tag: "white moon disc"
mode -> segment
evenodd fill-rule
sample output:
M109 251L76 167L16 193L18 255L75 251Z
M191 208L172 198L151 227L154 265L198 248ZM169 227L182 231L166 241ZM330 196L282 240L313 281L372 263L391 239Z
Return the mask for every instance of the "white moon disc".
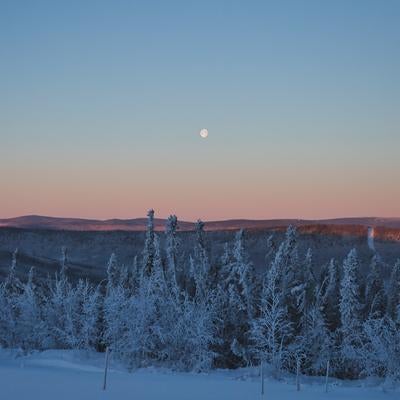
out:
M207 138L208 136L208 130L205 128L204 128L200 130L200 136L203 138Z

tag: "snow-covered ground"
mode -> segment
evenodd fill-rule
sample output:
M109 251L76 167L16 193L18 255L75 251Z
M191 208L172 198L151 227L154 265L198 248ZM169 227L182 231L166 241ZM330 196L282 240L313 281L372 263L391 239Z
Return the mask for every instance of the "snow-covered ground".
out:
M16 353L0 349L0 399L9 400L83 400L102 399L121 400L125 399L156 400L224 400L242 400L261 399L260 384L256 369L248 369L233 371L217 371L207 374L175 373L163 370L149 369L128 372L111 359L107 390L102 390L104 360L101 354L66 351L49 351L16 358ZM379 386L373 386L364 382L343 382L332 380L327 394L322 379L308 379L302 383L301 391L297 392L292 378L287 378L284 382L265 378L265 400L286 400L290 399L303 400L325 399L330 400L338 399L343 400L361 398L365 400L400 399L400 389L385 391Z

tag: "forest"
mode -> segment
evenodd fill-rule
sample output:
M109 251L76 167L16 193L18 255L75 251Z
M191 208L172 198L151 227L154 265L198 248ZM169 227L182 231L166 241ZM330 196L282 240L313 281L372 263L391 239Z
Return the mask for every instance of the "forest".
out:
M205 371L217 368L235 368L266 363L277 378L283 373L299 370L305 375L325 375L328 365L330 376L349 379L377 376L400 381L400 260L393 264L389 278L382 271L383 259L376 253L367 265L363 265L354 247L343 260L332 259L324 265L315 265L311 248L302 255L298 247L298 234L295 227L289 226L281 243L276 246L271 236L265 248L265 269L256 269L250 259L246 245L246 231L237 231L233 242L226 243L217 261L211 261L202 220L196 223L196 239L189 255L182 251L182 240L178 235L178 221L176 215L168 218L164 233L154 232L154 211L150 209L144 247L130 266L119 264L117 254L111 254L107 267L107 278L99 283L84 279L72 279L68 272L68 253L66 247L61 248L60 266L54 274L40 280L31 268L28 279L22 281L18 276L18 250L14 252L7 277L0 285L0 347L19 348L24 352L49 349L84 349L102 352L107 348L130 369L149 366L161 366L182 371Z

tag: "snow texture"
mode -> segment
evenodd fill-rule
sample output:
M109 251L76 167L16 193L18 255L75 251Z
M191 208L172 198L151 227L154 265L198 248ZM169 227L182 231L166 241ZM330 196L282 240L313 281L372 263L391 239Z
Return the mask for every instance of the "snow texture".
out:
M15 357L15 352L3 350L0 353L0 377L1 399L14 400L30 400L34 399L49 400L97 400L101 399L116 400L130 399L151 400L242 400L261 399L260 391L261 387L257 369L249 368L232 371L215 371L209 374L177 373L150 368L137 370L133 372L126 371L111 359L107 389L102 391L104 360L100 354L91 352L63 351L47 351L26 356ZM399 399L400 391L389 389L385 391L365 381L347 383L331 380L327 394L323 381L315 378L301 384L301 389L298 393L292 377L288 376L280 381L265 377L265 399L295 400L315 400L319 399L336 400L348 400L359 398L366 400L386 400Z

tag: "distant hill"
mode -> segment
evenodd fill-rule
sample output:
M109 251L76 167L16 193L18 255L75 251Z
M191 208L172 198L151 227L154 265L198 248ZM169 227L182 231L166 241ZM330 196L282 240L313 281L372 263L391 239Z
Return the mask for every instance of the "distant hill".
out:
M71 231L145 231L147 223L147 218L97 220L93 219L67 218L54 217L30 215L7 219L0 219L0 227L8 227L28 229L66 230ZM155 219L154 221L156 229L159 230L164 229L165 223L165 219ZM180 222L180 228L183 230L191 230L194 225L190 223Z
M271 230L280 231L285 230L288 225L296 225L300 233L310 234L343 236L362 237L366 236L368 227L374 227L374 235L377 240L400 242L400 218L385 218L367 217L365 218L345 218L318 220L285 219L257 220L240 219L220 221L209 221L204 225L207 231L219 232L243 229L250 231L258 231ZM7 219L0 219L0 229L15 228L27 230L69 231L74 232L110 232L114 231L137 232L142 232L146 230L147 218L96 220L92 219L64 218L30 215ZM182 232L194 231L195 222L179 221L179 229ZM166 223L165 219L154 219L156 231L163 231Z
M28 216L17 218L0 220L0 281L7 275L14 250L18 248L18 272L24 280L32 266L42 278L53 274L59 267L60 249L65 246L68 250L69 270L74 277L89 277L98 281L104 278L105 270L110 254L115 253L121 265L132 265L135 256L141 257L145 239L145 231L147 222L146 218L122 220L115 219L103 221L82 219ZM222 253L225 243L233 243L235 230L242 228L246 230L246 245L252 261L257 268L264 268L267 238L272 236L275 248L283 240L285 228L290 224L297 225L299 234L299 251L303 256L310 247L312 249L316 265L322 266L333 257L341 261L352 248L356 248L366 266L374 253L370 248L367 241L368 226L374 227L375 247L379 255L391 266L400 255L400 220L373 218L346 218L330 220L296 220L292 219L270 220L235 220L206 222L206 240L210 253L210 259L213 263ZM192 252L195 239L194 222L180 222L181 251L187 256ZM157 231L164 230L165 220L156 218L155 223ZM165 236L161 233L160 240L162 246Z
M147 223L147 218L95 220L91 219L50 217L46 216L30 215L6 219L0 219L0 227L31 229L62 230L71 231L145 231ZM205 226L206 230L213 231L219 231L243 229L263 229L284 228L290 225L294 225L300 227L313 227L318 230L322 227L335 226L332 230L337 230L339 226L366 227L370 226L374 227L394 229L395 230L400 229L400 218L388 218L366 217L364 218L345 218L318 220L286 219L256 220L239 219L219 221L208 221ZM195 225L193 222L179 221L179 229L182 231L190 231L194 229ZM165 226L165 219L155 219L154 221L156 230L163 230Z

